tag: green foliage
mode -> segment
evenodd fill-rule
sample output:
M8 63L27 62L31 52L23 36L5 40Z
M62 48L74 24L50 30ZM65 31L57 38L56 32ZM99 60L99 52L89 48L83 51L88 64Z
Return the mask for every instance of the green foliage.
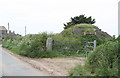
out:
M79 34L75 34L72 32L74 28L82 28L89 29L90 31L94 29L92 28L97 28L96 26L89 24L78 24L73 27L66 29L62 32L59 34L52 34L42 33L33 35L29 35L24 37L14 37L8 36L3 40L3 44L2 46L8 49L13 51L13 52L24 56L31 57L43 57L44 53L44 52L47 53L46 50L46 40L48 37L52 37L53 39L53 50L51 51L55 52L55 55L56 55L57 52L60 56L66 55L64 56L85 56L81 54L85 54L85 48L84 48L86 44L85 42L87 41L92 42L95 40L97 41L97 46L106 42L106 39L98 35L87 35ZM54 55L54 53L50 52L50 53ZM92 50L94 49L90 49L90 51ZM50 57L52 56L48 53L50 56ZM40 53L41 56L39 56ZM42 53L43 53L42 55L41 54ZM46 57L48 57L47 55ZM53 56L55 57L57 56ZM93 44L92 45L93 47Z
M118 57L119 59L118 51L120 43L117 42L119 41L114 41L116 42L108 42L97 47L94 52L90 53L88 56L87 60L85 64L81 69L81 66L80 65L75 67L75 68L71 70L70 75L73 76L118 76L118 65L119 67L118 62ZM81 73L85 73L86 74L81 74Z
M101 36L97 34L97 35L92 34L94 35L85 35L82 33L87 32L93 32L94 30L95 29L99 27L89 24L77 24L75 25L74 26L67 29L65 29L58 35L61 37L65 40L64 37L66 37L69 41L75 41L72 43L77 43L75 44L77 45L79 41L79 45L77 46L82 46L77 49L79 50L83 50L85 45L87 45L84 43L88 41L89 42L93 42L95 39L97 42L97 46L111 40L112 41L114 40L112 38L108 38L110 39ZM81 28L85 30L83 30L79 33L73 33L73 30L78 28ZM61 40L63 41L62 38ZM71 43L73 42L69 42Z
M120 35L119 35L116 40L119 41L120 41Z
M41 33L43 34L31 35L24 37L13 37L9 36L4 39L2 45L4 47L14 52L15 53L26 56L31 57L37 57L37 55L41 52L47 51L46 50L46 41L47 37L51 36L45 33Z
M63 36L59 37L61 36L55 38L54 36L53 46L53 50L58 51L62 54L70 56L68 55L72 55L76 53L77 51L78 50L82 48L78 46L80 46L80 42L75 38L71 38L71 39L67 37L61 37Z
M74 25L71 27L67 29L64 29L60 34L65 37L80 37L78 36L83 35L84 32L95 32L94 29L99 27L89 24L77 24L75 25ZM77 34L73 33L74 29L81 29L79 28L84 29L79 33Z
M87 63L88 64L87 67L92 70L90 71L93 72L97 75L102 76L117 76L118 72L118 42L108 42L105 44L103 44L96 48L96 49L93 53L89 55Z
M81 37L80 35L80 40L84 45L84 41L94 42L92 41L96 40L97 42L97 46L99 46L101 44L105 43L105 38L98 35L82 35Z
M64 29L66 29L76 24L86 23L87 24L94 24L96 22L94 18L93 20L91 16L89 17L84 16L86 15L79 15L81 16L76 16L72 18L71 16L71 21L70 22L66 22L68 23L63 25L65 26Z
M68 73L69 73L69 76L92 76L89 72L85 70L84 66L82 66L78 64L77 63L76 67L72 68Z
M69 75L72 76L77 76L84 75L83 69L84 68L79 65L76 65L76 67L71 69L71 71L69 71Z
M49 35L45 33L40 33L42 34L30 35L29 35L25 37L13 37L9 36L4 39L2 45L2 47L6 48L17 54L33 58L47 58L60 57L64 57L65 54L58 51L59 50L48 51L50 52L46 51L46 39L49 37L55 38L56 39L61 39L59 40L63 41L62 37L60 38L59 35ZM66 39L67 41L67 38Z

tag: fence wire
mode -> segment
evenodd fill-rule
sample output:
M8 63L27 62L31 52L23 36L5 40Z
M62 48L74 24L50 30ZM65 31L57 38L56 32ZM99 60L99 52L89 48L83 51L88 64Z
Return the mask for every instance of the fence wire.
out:
M91 44L88 44L91 42L85 42L87 41L83 42L77 41L65 40L61 41L63 40L55 40L54 38L53 43L53 50L60 52L63 54L81 54L85 55L86 53L89 54L87 53L92 52L94 47L93 46L95 45ZM93 41L92 43L94 43Z
M65 40L67 41L63 40L65 41L57 40L53 40L53 50L55 50L65 54L84 54L85 53L84 50L84 45L80 45L83 44L79 41L75 41Z

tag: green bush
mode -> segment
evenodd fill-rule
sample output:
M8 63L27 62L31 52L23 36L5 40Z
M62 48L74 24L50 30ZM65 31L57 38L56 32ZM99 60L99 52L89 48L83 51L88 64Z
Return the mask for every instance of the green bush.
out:
M105 44L103 44L96 48L96 50L88 56L88 59L86 63L86 67L88 67L90 69L92 70L89 72L92 72L96 74L96 75L103 76L117 76L118 74L118 56L119 58L118 53L118 42L108 42Z
M97 47L94 52L93 52L89 54L86 62L84 66L85 67L80 68L82 67L80 65L75 67L73 71L73 68L71 71L73 72L69 74L71 75L74 76L76 75L83 76L85 75L80 73L83 72L86 76L90 75L88 76L118 76L118 57L119 59L118 51L120 43L119 44L117 40L116 42L108 42ZM78 71L82 71L80 72ZM79 69L76 69L77 68ZM89 73L86 73L87 72Z
M107 40L108 42L108 39L104 37L102 37L102 36L97 34L97 35L92 34L94 35L85 35L82 33L87 32L95 32L94 29L98 29L98 27L90 24L78 24L74 25L74 26L67 29L65 29L58 35L61 36L64 40L64 37L66 37L70 40L73 41L73 38L77 41L81 42L80 46L81 45L85 45L85 43L83 42L88 41L90 42L96 40L97 42L97 46L106 42ZM78 28L82 28L84 30L82 30L78 33L73 33L73 30ZM110 37L109 40L111 39Z
M87 71L86 70L84 67L85 66L82 66L78 64L79 65L75 65L77 66L73 68L69 71L69 76L90 76L91 74Z
M69 56L78 54L82 54L86 53L84 51L83 52L84 48L86 44L85 42L87 41L92 42L95 40L97 41L97 46L101 44L105 43L106 39L98 35L91 35L75 34L73 33L73 29L76 28L84 28L85 30L81 32L83 33L85 31L90 31L90 32L94 30L94 28L98 28L96 26L89 24L76 24L76 25L70 28L64 30L59 34L52 34L42 33L33 35L29 35L24 37L17 37L7 36L3 41L3 47L8 48L6 49L12 50L12 51L21 55L27 56L30 57L35 57L41 52L46 52L46 40L48 37L52 37L54 41L53 42L53 51L57 52L63 55ZM80 51L78 50L83 50L81 51ZM92 50L91 48L90 50Z
M24 37L14 37L8 36L3 40L2 47L6 48L17 54L33 58L40 58L38 57L45 58L59 57L63 56L63 55L56 51L49 51L51 52L46 51L46 40L47 38L52 36L53 35L49 35L46 33L40 33L42 34L31 35Z
M49 35L45 33L41 33L43 34L30 35L25 37L9 37L9 36L4 39L3 42L3 47L4 47L14 52L15 53L26 56L31 57L37 57L37 53L38 54L41 52L45 52L46 50L46 40L48 37L52 37L54 39L53 44L54 44L53 47L53 52L58 52L60 54L68 56L72 56L73 54L73 56L77 55L78 57L77 53L79 53L80 54L85 52L81 51L78 52L78 50L84 50L85 42L86 41L94 41L92 40L96 39L102 43L102 41L98 40L100 38L94 35L92 36L93 35L89 36L90 35L86 36L82 36L78 37L78 38L74 36L72 37L65 37L59 34L53 35Z

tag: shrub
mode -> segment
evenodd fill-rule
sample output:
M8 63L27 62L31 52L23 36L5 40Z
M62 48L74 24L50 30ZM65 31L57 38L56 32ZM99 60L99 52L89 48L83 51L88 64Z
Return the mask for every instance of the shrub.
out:
M86 67L87 65L88 69L91 69L90 73L91 72L92 72L96 74L96 75L103 76L117 76L118 72L118 56L119 58L118 53L118 42L108 42L105 44L103 44L96 48L96 50L88 56L88 61L86 63Z
M77 66L73 68L69 71L69 76L90 76L91 74L87 71L86 71L84 67L78 64L79 65L75 65Z
M116 42L108 42L97 47L94 52L93 52L89 54L86 62L84 66L85 67L79 68L80 65L75 67L75 69L70 71L74 71L73 72L69 74L73 76L75 75L84 76L85 75L84 74L81 74L82 71L83 72L87 74L85 74L87 77L88 75L91 76L118 76L118 57L119 59L118 50L119 49L118 45L120 45L120 42L119 44L117 40ZM81 70L81 72L78 71L79 70ZM83 70L80 69L85 69ZM87 73L85 72L89 72ZM79 69L76 69L77 68Z

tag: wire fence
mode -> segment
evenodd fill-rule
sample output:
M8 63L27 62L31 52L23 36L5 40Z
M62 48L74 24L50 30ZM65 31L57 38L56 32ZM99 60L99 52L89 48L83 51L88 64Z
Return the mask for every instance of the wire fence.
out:
M59 40L53 40L53 50L59 51L60 52L64 54L86 54L86 52L89 52L93 50L93 46L88 46L88 43L85 42L83 43L79 41L72 41L68 40L64 41L63 39L63 41Z
M85 41L85 42L76 41L75 39L75 41L71 40L60 40L49 38L47 40L47 45L46 45L48 50L51 50L59 52L63 54L70 54L68 55L73 54L81 54L86 55L90 52L91 52L95 49L96 45L96 40L95 40L92 42Z

